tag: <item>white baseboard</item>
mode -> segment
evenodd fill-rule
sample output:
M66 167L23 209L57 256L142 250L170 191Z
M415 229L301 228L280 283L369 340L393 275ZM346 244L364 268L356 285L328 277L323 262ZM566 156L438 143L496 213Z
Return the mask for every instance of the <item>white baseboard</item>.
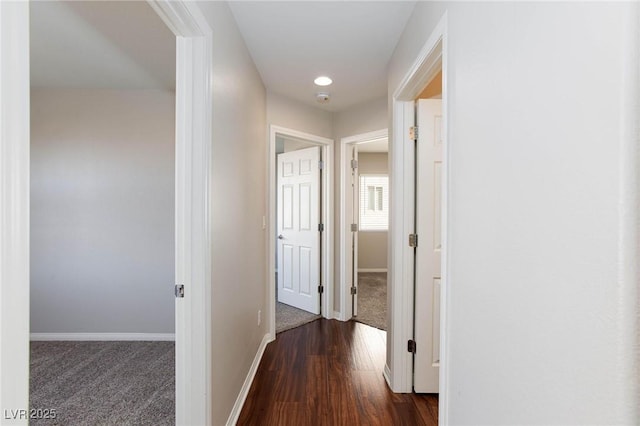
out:
M361 268L363 269L358 269L358 272L385 272L389 271L385 268Z
M242 387L227 421L226 426L235 426L237 422L242 409L250 389L254 379L261 360L267 345L274 340L270 333L266 333L258 349Z
M333 314L333 318L338 320L343 321L341 313L337 311L334 311Z
M175 341L175 333L30 333L30 341Z
M389 388L389 389L393 390L392 385L391 387L390 370L386 362L383 371L383 376Z

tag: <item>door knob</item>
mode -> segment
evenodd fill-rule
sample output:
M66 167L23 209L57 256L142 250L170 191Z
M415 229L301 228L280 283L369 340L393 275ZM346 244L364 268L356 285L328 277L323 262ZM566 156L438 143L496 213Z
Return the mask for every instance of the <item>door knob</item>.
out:
M284 237L281 233L278 237L278 239L283 240L284 238Z

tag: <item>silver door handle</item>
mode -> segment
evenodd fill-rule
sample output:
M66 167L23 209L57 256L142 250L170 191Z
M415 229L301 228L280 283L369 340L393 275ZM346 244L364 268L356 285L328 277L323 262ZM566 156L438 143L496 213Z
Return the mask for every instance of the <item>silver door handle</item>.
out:
M278 237L278 239L282 240L285 239L283 235L281 233Z

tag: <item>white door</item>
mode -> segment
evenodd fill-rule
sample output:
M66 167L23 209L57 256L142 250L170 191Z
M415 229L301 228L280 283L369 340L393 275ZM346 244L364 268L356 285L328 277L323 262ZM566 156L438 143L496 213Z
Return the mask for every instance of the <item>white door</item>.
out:
M277 203L278 222L277 226L278 288L278 301L315 314L320 314L319 282L320 274L320 237L319 226L320 146L278 154Z
M357 317L358 307L357 291L358 287L358 242L359 220L359 211L360 191L358 165L358 152L357 145L353 145L352 150L352 160L351 164L352 178L352 219L349 225L352 237L351 268L351 283L352 305L352 315Z
M416 349L414 367L414 391L421 393L438 393L439 385L440 341L440 300L441 256L441 197L442 143L441 135L442 109L442 100L417 100L417 121L419 136L416 145L417 166L416 175L416 232L418 236L418 245L416 249L415 332Z

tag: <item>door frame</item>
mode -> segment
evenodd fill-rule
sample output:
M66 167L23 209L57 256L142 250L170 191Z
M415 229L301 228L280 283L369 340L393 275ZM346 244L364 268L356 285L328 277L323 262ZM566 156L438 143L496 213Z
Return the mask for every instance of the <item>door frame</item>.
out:
M210 424L213 398L211 391L211 221L210 208L212 101L211 87L212 65L212 31L197 5L186 1L148 0L150 5L177 37L176 84L176 280L185 286L185 297L176 301L176 424ZM29 409L29 260L30 185L29 42L29 2L0 2L0 112L2 119L0 146L0 206L1 264L0 289L2 309L0 319L0 399L3 409Z
M211 82L213 74L212 47L212 30L198 6L187 1L157 0L146 0L176 36L176 207L176 284L184 284L184 298L176 298L176 425L210 424L212 417L212 323L212 309L211 290L212 282L211 259L212 242L211 238L212 220L211 210L212 150L212 97Z
M277 134L307 141L322 148L322 160L324 164L322 176L322 219L325 226L321 236L322 252L322 271L324 292L321 296L322 309L321 316L328 319L334 318L333 294L334 290L333 225L333 187L334 183L333 170L333 148L334 140L275 125L269 125L269 152L267 158L267 164L269 188L268 201L268 224L267 251L268 255L267 264L267 304L269 311L269 341L275 340L276 336L275 265L276 253L276 234L277 230L276 215L277 206L275 202L277 190L276 183L276 138Z
M449 220L450 174L448 124L450 120L448 106L448 90L447 13L445 12L392 95L392 119L393 129L390 143L391 165L390 169L392 205L390 227L393 231L391 235L390 250L391 269L389 274L391 295L390 337L387 341L390 346L390 356L385 367L385 376L393 392L412 392L413 355L407 351L407 341L413 338L414 292L413 272L414 268L414 254L407 242L407 236L414 231L415 208L414 191L414 168L415 150L408 131L409 127L414 126L414 101L433 76L441 69L443 78L442 108L443 114L443 126L442 135L444 147L443 153L442 190L442 238L441 313L440 340L441 358L439 392L439 424L448 424L448 408L449 312L448 297L449 271Z
M24 410L25 415L11 424L28 424L29 396L29 333L30 273L29 269L30 209L30 114L29 31L29 2L0 2L0 244L0 409L5 410ZM2 425L10 420L2 420Z
M348 301L351 297L350 286L348 285L346 271L349 256L351 239L350 237L351 231L350 227L351 221L347 219L346 215L347 211L347 205L350 195L349 177L351 176L351 157L348 152L353 146L375 141L381 139L388 139L389 135L388 128L378 130L346 137L341 139L340 148L341 167L340 176L340 214L339 219L340 227L339 231L340 269L339 279L340 303L340 310L338 319L342 321L349 321L353 316L352 305Z

